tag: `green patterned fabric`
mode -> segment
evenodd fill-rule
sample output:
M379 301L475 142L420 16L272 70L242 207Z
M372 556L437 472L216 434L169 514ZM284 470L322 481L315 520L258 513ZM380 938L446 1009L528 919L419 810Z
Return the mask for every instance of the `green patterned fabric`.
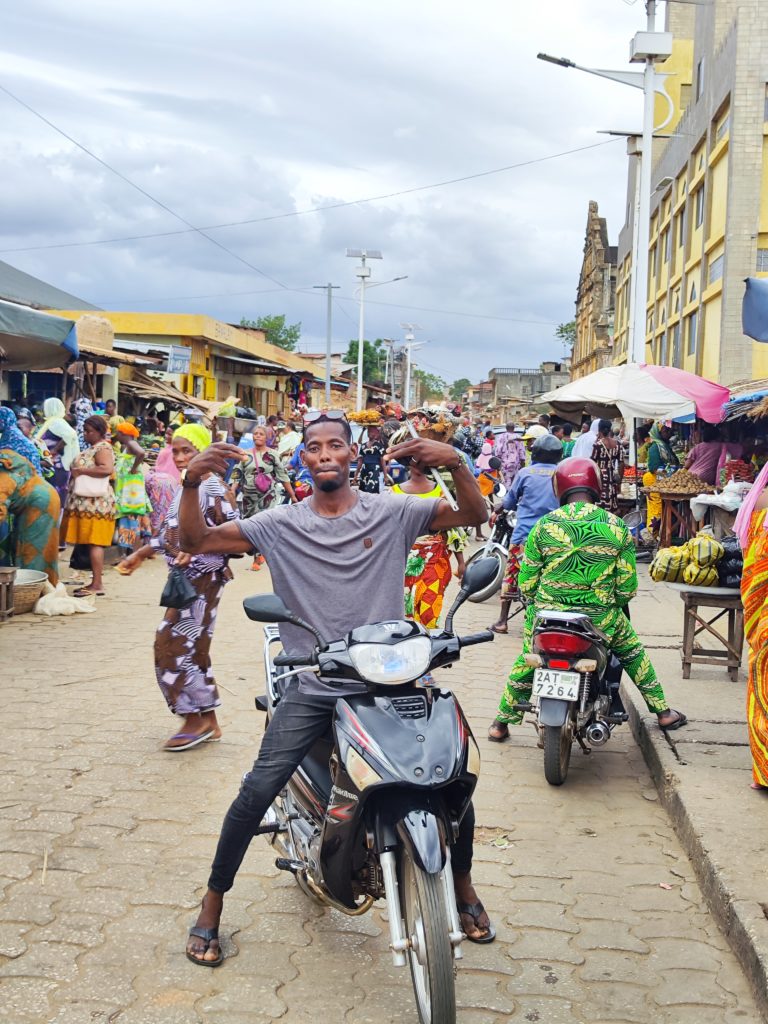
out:
M534 670L525 663L524 656L530 652L534 621L537 609L583 610L607 636L612 650L641 693L649 710L657 714L668 707L663 689L639 637L622 611L636 592L638 586L634 545L625 524L616 516L592 504L576 501L541 517L527 540L519 575L520 592L531 602L526 611L522 652L513 665L496 716L499 722L518 725L524 715L513 706L530 698Z
M539 520L528 537L519 573L519 587L523 597L535 601L538 607L562 610L577 608L589 609L625 606L637 591L637 579L634 544L626 525L616 516L590 503L574 502L548 513Z

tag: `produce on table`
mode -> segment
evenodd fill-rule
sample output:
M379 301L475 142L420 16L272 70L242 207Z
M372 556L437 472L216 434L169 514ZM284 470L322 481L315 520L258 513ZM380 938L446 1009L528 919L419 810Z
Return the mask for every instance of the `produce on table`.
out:
M683 582L692 586L717 586L720 581L719 563L727 557L727 548L708 533L702 532L681 546L662 549L657 553L650 566L650 575L655 582Z
M698 477L684 469L680 469L667 478L660 478L650 489L653 493L666 494L687 494L693 496L703 493L714 493L714 488Z
M690 557L686 546L662 548L651 562L649 569L651 577L655 582L682 582L684 573L690 562Z
M720 472L720 484L723 486L730 481L743 482L752 482L754 478L754 474L752 466L742 460L733 459L729 459L723 468Z
M685 570L683 577L684 582L692 586L703 587L716 586L719 582L719 577L717 567L713 565L704 567L691 562Z

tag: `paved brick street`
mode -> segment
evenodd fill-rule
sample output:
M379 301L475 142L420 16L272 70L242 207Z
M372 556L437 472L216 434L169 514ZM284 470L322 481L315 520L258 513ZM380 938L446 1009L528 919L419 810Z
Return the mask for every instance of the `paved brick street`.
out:
M261 686L261 633L242 616L240 600L251 591L269 589L268 573L250 574L241 560L222 604L212 655L223 697L223 742L173 756L158 749L173 727L154 683L151 648L164 572L158 561L127 580L108 572L108 592L94 615L52 620L27 615L0 628L5 693L0 844L0 1020L21 1024L233 1024L336 1022L352 1024L416 1021L408 970L393 970L380 913L350 919L310 904L290 877L275 870L267 841L255 839L222 920L228 962L216 972L194 967L184 957L185 934L201 895L222 816L252 758L263 726L252 699ZM575 751L569 780L562 790L548 787L530 727L501 747L484 739L516 640L514 635L468 652L462 665L444 674L461 697L485 758L477 798L476 882L498 929L498 941L489 947L466 945L456 987L462 1024L501 1022L653 1022L657 1024L750 1024L760 1019L740 969L704 904L691 867L657 798L656 791L627 727L587 760ZM466 631L486 625L498 605L469 606L457 621Z

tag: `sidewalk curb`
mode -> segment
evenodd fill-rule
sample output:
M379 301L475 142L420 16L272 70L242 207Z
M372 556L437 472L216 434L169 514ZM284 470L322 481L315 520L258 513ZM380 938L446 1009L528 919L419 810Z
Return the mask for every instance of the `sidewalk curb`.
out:
M676 756L672 743L656 724L655 716L650 716L639 694L631 684L623 683L621 691L632 732L650 771L661 802L671 819L680 842L691 861L706 902L734 952L749 982L764 1021L768 1021L768 921L761 905L750 899L741 899L730 885L696 821L696 810L686 793L685 780L682 775L685 769Z

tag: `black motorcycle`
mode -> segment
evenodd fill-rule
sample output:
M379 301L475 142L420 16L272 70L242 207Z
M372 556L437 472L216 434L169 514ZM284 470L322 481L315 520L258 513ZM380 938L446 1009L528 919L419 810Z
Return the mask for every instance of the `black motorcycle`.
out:
M456 697L433 682L431 670L458 662L463 647L494 640L490 630L460 638L451 631L455 611L476 590L487 585L496 563L481 561L468 568L443 630L430 630L406 619L358 626L344 638L327 642L313 627L291 612L275 594L248 598L243 603L249 619L269 623L290 622L313 633L317 643L311 656L272 655L272 645L280 642L276 626L265 626L266 697L256 703L271 718L293 675L313 671L326 683L354 682L367 684L367 694L339 697L330 733L315 745L271 807L257 832L269 835L280 855L275 866L293 873L302 889L317 900L349 915L363 915L378 898L386 901L393 961L397 967L409 963L421 1024L455 1024L456 1014L453 961L461 958L462 932L454 894L450 850L477 782L481 760L477 745Z
M540 610L534 621L531 653L525 656L527 663L535 669L532 690L532 703L524 702L516 707L534 713L544 755L544 777L552 785L562 785L567 778L573 741L577 741L585 755L607 742L614 728L628 719L619 692L621 665L610 650L608 639L584 613Z
M496 594L502 586L506 569L508 555L516 520L516 512L502 509L497 515L492 531L484 546L474 553L467 562L467 566L474 564L477 560L488 558L494 559L496 563L496 570L492 579L487 586L470 596L469 600L475 603L482 603Z

